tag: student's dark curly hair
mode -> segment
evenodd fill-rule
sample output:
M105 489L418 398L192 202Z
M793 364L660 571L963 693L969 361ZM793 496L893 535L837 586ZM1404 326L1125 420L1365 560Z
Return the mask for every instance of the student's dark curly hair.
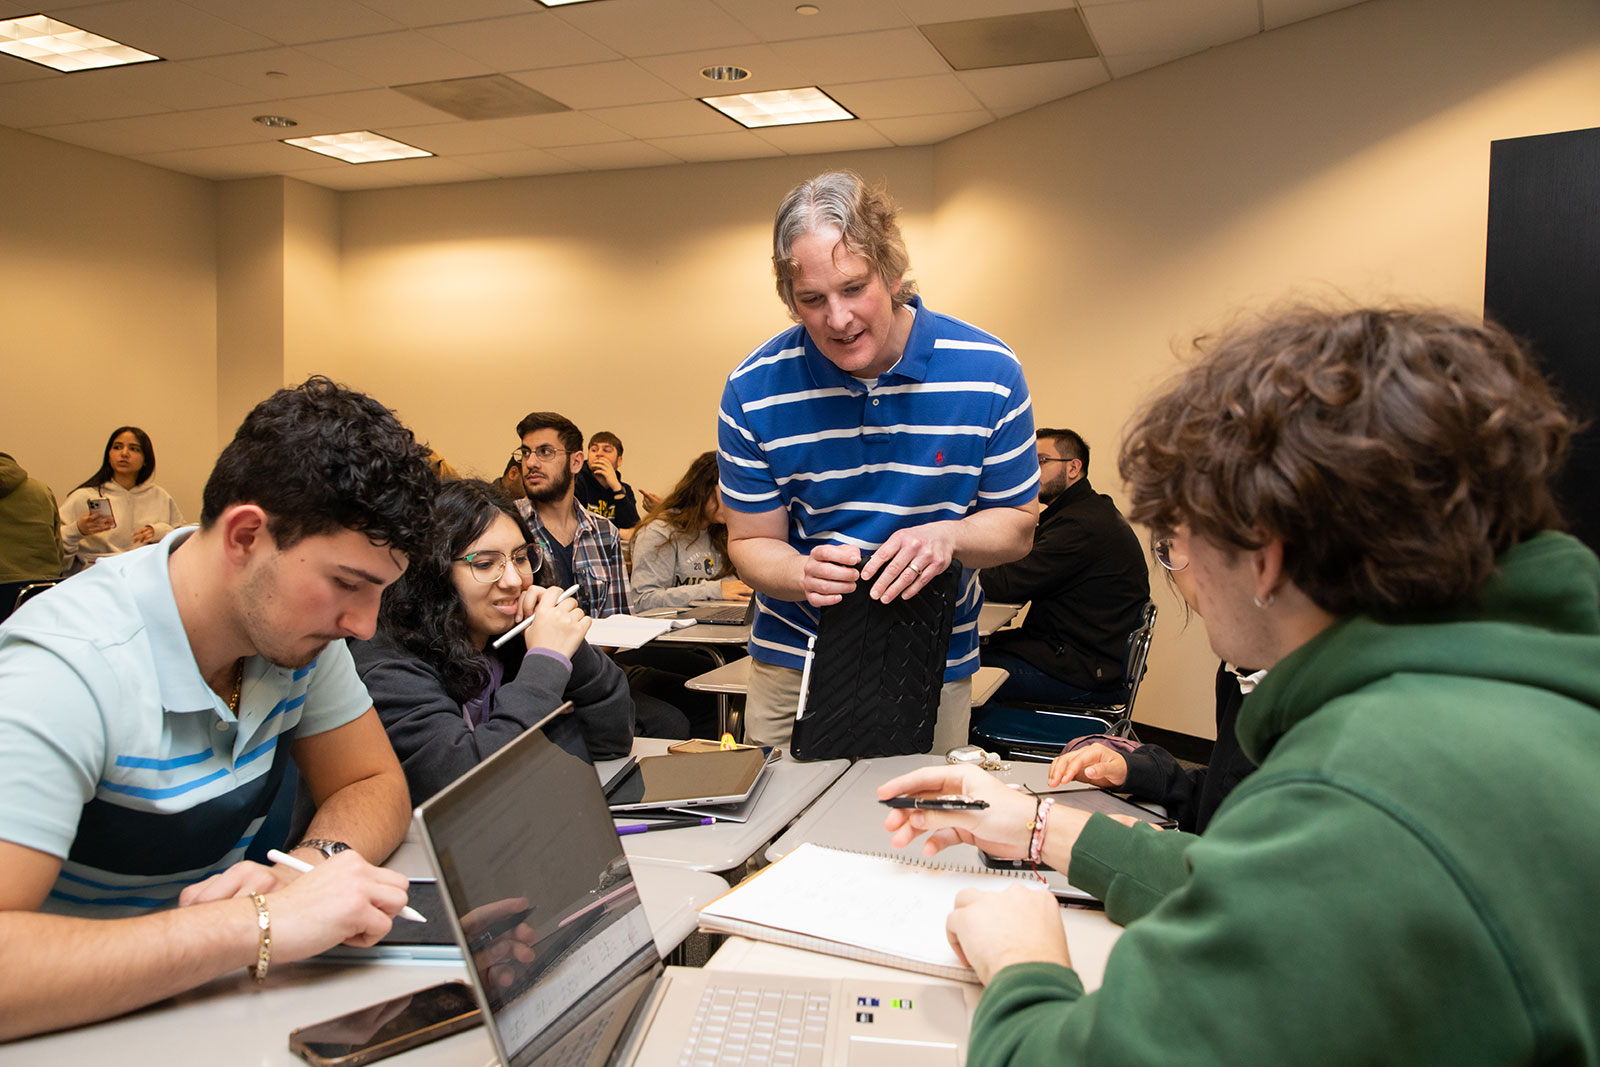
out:
M454 560L462 556L498 516L505 515L516 523L524 542L538 543L510 499L497 484L475 479L457 479L441 486L434 503L434 540L426 552L413 556L404 575L384 592L379 615L379 635L439 669L448 695L459 704L475 698L489 681L483 653L471 640L452 576ZM533 576L536 584L551 585L553 578L547 561ZM525 650L515 642L508 644L506 656L519 659Z
M109 435L103 451L102 463L95 473L74 488L95 488L114 479L114 473L109 458L112 445L121 434L131 432L138 441L144 457L144 462L135 477L135 485L142 485L153 475L155 468L155 455L152 441L147 433L139 427L129 425L116 428Z
M307 538L349 528L413 557L426 550L429 541L431 505L438 483L429 466L429 452L391 412L369 396L347 389L319 375L294 388L280 390L251 410L213 468L203 494L202 526L208 528L232 505L252 502L267 511L269 532L281 549Z
M724 561L723 570L712 578L726 578L734 573L727 552L728 531L725 523L706 523L705 514L707 502L719 491L719 471L716 451L707 451L698 456L673 488L638 524L639 530L660 518L673 530L672 538L691 543L703 530L707 531L714 547Z
M1530 360L1502 328L1435 311L1297 309L1210 341L1196 342L1203 357L1133 419L1119 462L1132 502L1131 519L1165 532L1183 523L1215 544L1249 549L1281 537L1287 575L1316 605L1337 616L1368 612L1381 617L1468 603L1477 597L1499 554L1540 531L1562 525L1549 485L1565 455L1574 424Z

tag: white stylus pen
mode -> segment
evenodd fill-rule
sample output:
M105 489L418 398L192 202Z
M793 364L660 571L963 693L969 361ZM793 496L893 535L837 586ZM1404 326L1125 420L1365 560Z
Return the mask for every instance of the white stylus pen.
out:
M283 865L304 874L309 873L314 869L312 865L289 855L277 849L270 849L267 854L268 859L277 864ZM429 920L407 904L396 916L412 921L425 923Z
M807 643L807 651L804 658L800 689L795 718L797 722L805 713L808 700L809 680L815 653L816 636L809 636Z
M529 626L534 619L534 614L530 612L529 616L492 642L492 647L498 649ZM561 593L556 603L561 603L575 596L580 586L575 583Z

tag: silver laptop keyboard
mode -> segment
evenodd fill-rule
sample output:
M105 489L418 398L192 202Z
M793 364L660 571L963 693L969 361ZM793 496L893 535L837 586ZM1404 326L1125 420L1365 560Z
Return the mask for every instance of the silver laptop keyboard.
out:
M729 606L718 610L701 612L696 616L700 622L705 623L739 624L744 622L748 610L746 606Z
M777 1067L809 1067L821 1064L830 1002L828 994L727 987L707 987L697 1008L690 1030L689 1039L679 1061L680 1067L735 1067L739 1065L771 1064Z

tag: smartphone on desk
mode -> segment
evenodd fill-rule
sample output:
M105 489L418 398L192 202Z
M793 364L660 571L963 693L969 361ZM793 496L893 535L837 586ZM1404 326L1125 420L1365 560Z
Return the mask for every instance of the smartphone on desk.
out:
M359 1067L399 1052L404 1051L482 1023L472 987L463 981L450 981L389 1000L338 1017L292 1031L289 1037L290 1050L316 1067Z

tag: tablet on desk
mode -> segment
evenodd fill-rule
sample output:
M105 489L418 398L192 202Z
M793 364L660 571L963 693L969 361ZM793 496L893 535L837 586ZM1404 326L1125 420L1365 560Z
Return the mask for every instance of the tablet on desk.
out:
M640 759L628 774L609 784L606 790L609 806L612 812L737 804L750 795L766 763L766 757L760 749L734 749L722 751L651 756Z

